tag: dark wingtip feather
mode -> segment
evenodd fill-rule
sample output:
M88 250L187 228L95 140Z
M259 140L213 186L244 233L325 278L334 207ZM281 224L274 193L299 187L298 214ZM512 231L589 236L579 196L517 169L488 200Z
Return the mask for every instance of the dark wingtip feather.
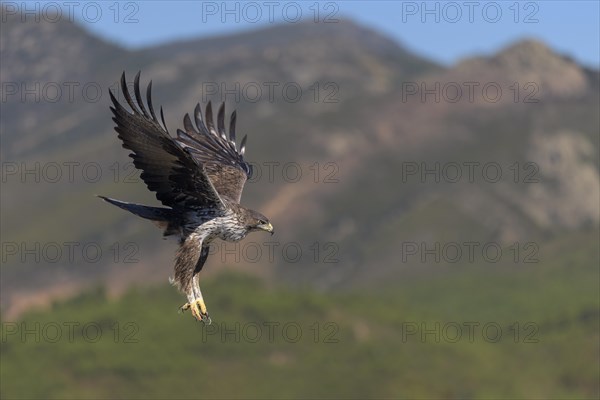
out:
M126 91L127 93L127 89L126 80L125 71L123 71L120 80L121 90L124 95Z
M121 89L123 93L127 92L126 76L124 71L123 71L120 79Z
M231 115L230 120L230 126L229 130L230 140L234 145L235 147L236 138L236 134L235 132L237 115L236 110L234 110Z
M218 132L221 137L226 140L227 139L225 131L225 104L226 103L222 102L219 108L217 119L217 122Z
M188 132L198 133L192 124L189 114L190 113L186 113L184 117L183 124L184 122L184 129Z
M117 100L113 93L112 94L112 90L109 90L109 95L112 102L115 107L116 108L112 108L111 106L111 110L115 111L120 105Z
M146 93L147 101L150 113L152 117L155 122L158 122L157 117L156 117L152 102L152 94L151 96L152 88L152 80L150 80L149 84L148 84Z
M125 72L123 72L121 78L121 88L126 101L131 108L134 113L138 113L139 115L139 111L135 105L130 95L129 91L127 87Z
M201 110L200 103L197 103L194 109L194 116L196 127L198 131L204 133L208 133L208 132L204 123L202 119L202 114Z
M216 131L215 130L213 120L212 106L211 101L209 101L206 106L205 112L205 116L206 124L208 129L211 133Z
M242 157L245 153L246 143L247 139L247 135L245 135L242 140L241 143L240 150L240 154Z
M140 91L140 84L139 84L141 73L141 69L136 75L134 79L134 92L137 103L141 110L143 114L146 118L150 118L150 116L146 110L144 103L143 103Z
M161 105L160 111L161 119L166 132L168 132L167 126L164 118L164 115L162 106Z

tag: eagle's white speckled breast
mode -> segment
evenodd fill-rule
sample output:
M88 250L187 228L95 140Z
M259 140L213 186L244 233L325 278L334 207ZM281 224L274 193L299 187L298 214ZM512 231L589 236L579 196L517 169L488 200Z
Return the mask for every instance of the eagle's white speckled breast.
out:
M215 238L219 238L226 241L235 242L242 240L247 234L247 230L239 221L233 213L227 213L226 215L213 218L201 224L194 229L194 234L205 243L209 243Z

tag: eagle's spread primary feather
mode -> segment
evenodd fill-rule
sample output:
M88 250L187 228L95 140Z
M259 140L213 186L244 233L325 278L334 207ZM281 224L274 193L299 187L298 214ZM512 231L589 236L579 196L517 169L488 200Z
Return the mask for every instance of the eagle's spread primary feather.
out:
M108 202L144 218L151 220L164 229L165 235L179 235L180 247L177 253L174 281L180 289L187 294L188 300L183 309L191 308L194 315L199 320L210 321L198 283L198 274L207 260L209 243L216 238L231 241L241 240L252 230L263 230L273 233L272 226L266 217L239 204L245 183L252 175L252 168L244 159L246 135L242 140L239 152L236 142L236 111L231 114L228 135L225 128L225 104L221 104L217 114L217 127L213 121L212 104L208 102L203 119L200 103L194 108L194 124L188 113L184 115L183 130L177 129L177 137L172 137L167 130L162 107L160 113L162 124L156 117L151 98L152 80L148 85L146 93L147 109L141 96L139 71L134 80L134 100L129 92L124 72L121 77L121 92L131 112L121 105L114 94L110 92L115 129L125 148L131 151L130 155L136 168L142 171L141 178L165 207L152 207L101 197Z

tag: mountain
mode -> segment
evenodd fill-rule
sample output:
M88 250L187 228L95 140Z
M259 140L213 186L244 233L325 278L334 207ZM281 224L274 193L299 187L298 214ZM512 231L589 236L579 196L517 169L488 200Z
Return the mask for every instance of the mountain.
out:
M139 179L114 133L110 119L108 89L116 90L122 69L130 81L139 69L144 83L153 80L154 106L162 105L171 134L197 103L225 101L229 111L237 107L240 134L249 133L247 156L257 163L257 179L245 189L244 203L269 215L278 230L273 260L267 258L269 238L254 236L235 248L247 254L240 261L226 251L210 257L207 274L230 264L272 280L324 288L376 287L420 274L430 274L440 263L406 257L406 246L480 242L504 247L534 243L544 252L544 243L577 232L593 232L598 226L598 71L587 70L537 41L521 41L490 57L474 57L447 69L411 53L383 35L346 20L336 24L305 23L277 26L229 36L185 41L130 52L96 38L74 23L22 22L15 17L2 24L0 55L6 101L2 101L2 240L18 248L2 262L2 307L13 312L61 295L68 296L98 281L120 289L150 281L165 282L171 273L173 244L159 243L160 233L151 225L103 204L93 194L156 204ZM23 248L61 249L61 256L22 257ZM75 258L68 258L65 243L78 242ZM102 249L98 260L84 252L85 246ZM257 247L262 255L257 261L248 254ZM23 92L32 86L40 99ZM72 98L67 94L69 85L77 87ZM475 168L472 180L468 177L470 165ZM56 86L62 89L61 95L53 96Z
M439 261L428 255L427 250L449 245L452 251L467 253L466 243L505 247L505 255L511 246L538 248L540 254L548 253L547 241L580 230L596 232L600 218L600 187L598 143L598 71L589 71L537 41L526 40L514 44L492 56L469 59L442 71L425 72L418 77L401 82L397 88L379 99L377 106L369 109L368 142L361 145L369 148L360 162L343 161L345 176L335 190L324 196L322 210L336 210L318 214L318 223L302 227L293 235L309 238L319 231L334 239L344 257L343 267L325 269L317 265L312 268L279 269L279 276L290 282L317 282L322 286L376 284L404 279L419 266L421 271L437 271L436 265L452 265L448 257ZM420 246L416 254L406 258L415 245Z

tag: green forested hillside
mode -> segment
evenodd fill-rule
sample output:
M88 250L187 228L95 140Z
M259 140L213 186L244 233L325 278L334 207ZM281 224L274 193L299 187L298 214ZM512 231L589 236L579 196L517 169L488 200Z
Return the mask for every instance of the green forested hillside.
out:
M102 288L55 306L48 312L31 312L20 321L2 323L2 398L355 398L378 397L411 398L597 398L599 368L597 234L591 233L567 236L548 245L539 264L430 266L439 272L374 290L326 292L270 286L240 273L225 273L204 283L214 324L208 328L175 311L183 299L169 286L132 290L118 299L107 298Z

